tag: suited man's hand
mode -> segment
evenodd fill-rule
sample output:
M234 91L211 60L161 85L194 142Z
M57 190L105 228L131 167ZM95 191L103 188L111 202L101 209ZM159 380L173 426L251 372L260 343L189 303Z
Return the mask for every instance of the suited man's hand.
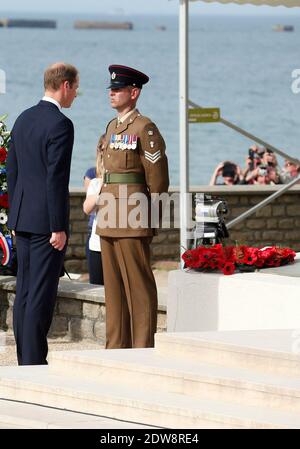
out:
M60 251L61 251L64 249L66 242L67 239L66 234L63 230L62 232L53 232L51 236L50 243L54 248Z

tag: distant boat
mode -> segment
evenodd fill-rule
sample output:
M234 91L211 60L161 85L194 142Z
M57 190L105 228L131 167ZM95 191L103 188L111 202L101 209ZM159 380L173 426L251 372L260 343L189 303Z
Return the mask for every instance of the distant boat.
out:
M133 26L132 22L116 22L94 21L76 21L74 24L74 28L77 29L113 29L132 30Z
M0 27L6 27L11 28L9 27L29 28L56 28L56 21L52 20L28 19L0 19Z
M274 26L273 27L273 31L290 31L288 32L294 31L294 26L290 25L282 25L278 24Z
M156 25L156 30L161 31L166 31L166 26L162 25L158 25L157 27Z

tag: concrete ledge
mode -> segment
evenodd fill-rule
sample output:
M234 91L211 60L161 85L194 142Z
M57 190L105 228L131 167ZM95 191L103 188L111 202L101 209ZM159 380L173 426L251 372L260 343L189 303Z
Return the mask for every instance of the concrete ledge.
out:
M269 329L299 329L300 317L300 303L299 299L300 281L300 261L298 253L295 264L279 268L264 269L253 273L239 273L231 276L215 273L206 273L193 271L185 272L177 270L169 273L168 303L168 317L167 328L168 332L244 330Z
M89 340L94 340L100 343L105 343L105 300L104 287L94 285L80 282L61 279L59 285L57 300L52 325L49 333L49 337L65 337L68 341ZM16 290L16 277L0 276L0 330L6 331L12 329L12 313ZM166 327L166 305L160 303L158 313L158 332L164 331Z
M217 185L213 186L205 185L196 185L190 186L189 191L192 193L218 193L235 194L244 193L252 195L253 194L262 194L273 193L281 189L284 184L278 185L235 185L231 186ZM81 196L85 199L85 192L83 188L72 187L70 190L70 196ZM297 185L295 185L288 190L289 194L290 193L300 194L300 184ZM168 189L170 193L179 192L179 186L172 186Z
M270 194L276 192L282 188L283 184L278 185L242 185L224 186L220 185L210 186L206 185L194 186L190 186L189 192L194 193L198 193L200 192L214 194L222 194L231 195L243 194L248 195L265 194L263 195ZM300 194L300 185L298 184L289 189L288 193ZM170 192L174 192L179 191L179 187L171 187Z

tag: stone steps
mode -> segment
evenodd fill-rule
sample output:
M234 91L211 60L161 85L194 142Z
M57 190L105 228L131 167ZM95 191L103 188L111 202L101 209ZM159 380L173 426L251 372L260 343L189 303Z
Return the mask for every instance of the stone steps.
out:
M23 402L67 411L93 415L100 419L104 417L115 420L123 420L133 426L154 426L160 428L300 428L300 358L297 352L297 333L293 331L253 331L156 334L156 349L138 349L71 351L51 352L48 366L0 367L0 399ZM20 416L15 422L16 427L39 425L27 414L24 422ZM9 414L3 412L1 421L1 404L0 400L0 426L10 425ZM39 424L46 426L52 423L46 419Z
M250 371L259 372L300 379L300 330L284 330L279 330L234 331L212 332L192 332L164 333L156 334L155 339L155 347L157 352L167 357L177 358L183 361L191 361L194 363L210 363L228 367L245 369Z
M41 406L11 401L0 400L0 429L18 428L19 429L92 429L128 429L145 428L152 429L153 427L144 426L124 421L110 419L110 418L96 416Z
M300 428L300 418L295 414L260 407L246 406L218 401L195 398L176 393L169 393L139 388L135 389L121 385L104 385L98 382L87 381L50 374L48 366L6 367L0 369L0 397L15 401L21 401L72 411L119 419L136 423L166 428Z
M131 388L138 388L143 389L146 385L148 390L181 394L195 398L237 403L245 405L267 407L288 411L292 410L300 412L300 379L287 378L233 367L220 366L201 362L182 361L173 357L166 357L157 349L115 350L53 352L50 359L49 370L51 374L63 377L76 378L86 381L91 380L103 385L116 384L122 379L122 385Z

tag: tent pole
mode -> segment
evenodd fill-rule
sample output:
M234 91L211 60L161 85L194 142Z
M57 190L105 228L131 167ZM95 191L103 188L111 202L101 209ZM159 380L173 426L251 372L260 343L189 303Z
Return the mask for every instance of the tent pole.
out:
M180 250L180 254L184 253L184 248L187 248L187 232L188 210L188 201L187 201L189 189L189 159L188 108L188 26L189 0L180 0L179 11L179 98L180 96L179 111L180 161L180 242L181 246ZM181 260L181 267L183 267L182 258Z

